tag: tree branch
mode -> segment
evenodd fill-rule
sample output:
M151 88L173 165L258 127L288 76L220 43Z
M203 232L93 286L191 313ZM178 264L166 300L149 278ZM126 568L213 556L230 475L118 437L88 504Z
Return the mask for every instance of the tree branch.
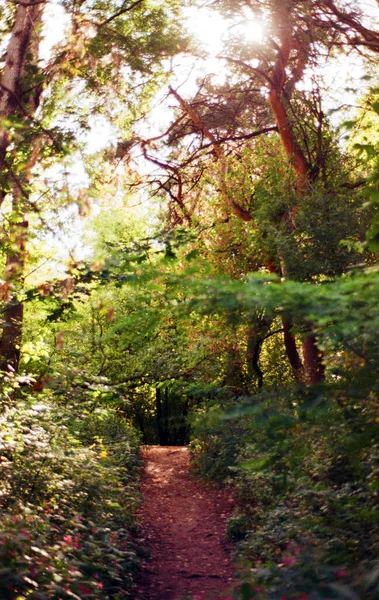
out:
M124 2L120 10L110 17L99 24L97 25L99 28L109 24L111 22L120 16L134 9L137 5L141 4L144 0L135 0L131 5L127 6L125 6L126 2Z
M247 70L259 75L268 81L268 82L271 86L275 84L274 83L272 79L262 70L258 68L254 67L253 67L247 63L241 60L236 59L224 56L217 56L216 58L225 60L232 63L242 67Z

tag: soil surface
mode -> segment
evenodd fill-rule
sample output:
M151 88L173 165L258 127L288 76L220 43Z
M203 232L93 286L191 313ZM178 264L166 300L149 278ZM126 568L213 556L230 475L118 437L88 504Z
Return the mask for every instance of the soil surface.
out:
M225 539L226 520L230 514L233 504L232 500L226 492L207 487L189 474L189 453L186 447L168 447L150 446L143 448L142 454L145 461L142 489L144 500L140 513L140 526L144 545L150 553L150 557L143 562L138 584L137 600L180 600L191 597L195 600L221 600L228 597L233 579L233 570Z

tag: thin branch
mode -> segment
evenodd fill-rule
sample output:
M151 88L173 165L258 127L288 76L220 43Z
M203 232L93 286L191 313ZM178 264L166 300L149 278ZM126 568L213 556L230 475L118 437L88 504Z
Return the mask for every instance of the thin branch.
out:
M266 335L260 338L261 342L262 342L274 335L285 332L284 331L284 329L283 328L270 332Z
M337 18L337 19L362 36L363 39L355 38L351 39L353 44L359 44L374 49L377 53L379 50L379 33L376 31L368 29L363 25L352 15L347 14L339 9L335 4L333 0L323 0L322 4L329 10L331 14ZM339 23L333 22L333 26L338 26ZM343 31L348 36L348 32ZM343 29L340 26L339 29Z
M125 6L126 2L124 2L121 9L113 15L104 21L99 24L98 25L99 28L109 24L111 22L120 16L134 9L137 5L141 4L144 0L137 0L128 6Z
M270 127L264 128L250 133L237 136L225 137L217 139L216 144L226 143L232 141L241 141L251 139L258 136L271 132L278 132L278 126L272 126ZM202 150L212 146L214 144L212 143L200 146Z
M355 182L347 182L340 185L341 188L344 188L353 190L366 184L368 180L364 179L360 179Z
M180 122L184 120L184 116L182 115L170 125L166 131L158 136L144 140L144 143L149 144L155 141L158 141L168 135Z
M225 60L232 63L242 67L247 70L259 75L268 81L268 82L271 86L275 85L272 79L262 70L258 68L252 66L248 64L241 60L236 59L224 56L217 56L216 58Z

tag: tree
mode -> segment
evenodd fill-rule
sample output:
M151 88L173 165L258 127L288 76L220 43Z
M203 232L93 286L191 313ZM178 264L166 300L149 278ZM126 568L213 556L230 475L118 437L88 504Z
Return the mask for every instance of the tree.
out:
M16 6L12 31L6 54L6 58L0 84L2 95L0 101L0 172L2 187L0 191L0 206L9 190L11 197L10 224L8 234L5 270L5 280L3 286L3 299L7 300L3 314L3 328L0 346L0 370L6 370L10 367L17 372L19 363L23 315L23 304L18 296L22 287L28 229L28 222L26 213L30 192L29 187L33 168L38 160L41 141L41 136L32 134L26 137L17 157L14 156L17 151L13 149L12 158L7 157L7 152L12 140L11 124L17 124L26 133L29 124L33 127L34 116L40 103L42 88L38 64L39 34L45 2L36 3L31 0ZM11 167L9 159L14 163Z
M1 204L8 196L12 205L10 212L5 275L2 294L5 305L3 313L3 333L0 349L1 369L18 369L22 329L23 310L22 305L23 274L26 252L26 243L29 235L26 211L39 212L40 216L52 206L46 201L36 210L30 194L36 189L33 179L33 168L39 163L40 170L62 160L64 156L80 148L80 132L88 130L91 115L102 112L112 117L118 112L118 127L121 135L130 135L130 115L136 108L136 103L143 104L153 92L156 78L164 77L160 65L163 59L180 50L186 41L180 36L179 23L172 19L178 12L176 2L169 3L164 9L153 4L142 7L139 1L126 4L96 2L89 5L68 2L63 4L71 20L66 38L44 66L38 54L43 12L45 2L26 1L17 2L10 20L10 37L0 85L3 91L0 104L1 129L0 138ZM120 95L127 95L127 109L120 110ZM44 198L50 196L50 191L39 184L40 197ZM75 121L71 128L65 124L65 114ZM82 94L81 102L76 102L79 88Z
M206 77L201 83L198 93L191 100L186 100L174 89L169 90L179 104L178 118L162 136L172 148L171 160L159 161L146 149L159 138L145 141L143 145L145 157L167 172L168 176L160 186L169 193L175 212L180 212L187 222L191 224L193 190L199 183L212 155L218 159L220 196L226 217L229 209L245 222L252 222L254 210L251 200L255 193L243 203L237 202L234 190L228 189L227 179L229 166L228 155L241 155L242 145L263 135L272 138L276 130L287 163L294 176L289 200L278 218L276 226L282 238L286 229L288 240L297 236L299 208L308 204L309 198L324 197L355 187L349 169L344 169L345 180L335 178L336 168L330 167L336 161L341 164L337 143L333 136L321 102L321 88L314 83L310 92L301 91L300 84L315 71L322 53L329 53L336 49L349 48L367 52L377 51L378 33L360 24L361 10L353 10L347 5L341 10L332 2L282 2L270 1L242 2L222 2L217 5L232 20L248 13L266 22L267 32L264 43L247 47L231 38L229 47L221 58L229 65L227 82L220 86L213 84L211 77ZM310 323L304 324L302 342L304 367L297 350L291 320L295 315L284 322L284 338L288 356L296 378L304 377L309 384L323 381L324 367ZM268 258L263 264L268 270L286 277L296 277L296 273L290 268L283 249L277 246L278 256ZM193 140L194 134L198 140L197 146ZM185 139L190 146L185 151Z

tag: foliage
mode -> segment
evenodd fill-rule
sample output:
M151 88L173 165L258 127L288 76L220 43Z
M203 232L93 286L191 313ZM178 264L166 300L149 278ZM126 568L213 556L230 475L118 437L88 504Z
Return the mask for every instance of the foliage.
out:
M24 385L31 382L16 380L4 384L9 388L21 385L21 398L2 406L1 425L1 505L2 509L0 554L2 567L1 598L125 598L138 563L137 548L134 539L134 515L139 499L136 481L138 439L133 429L112 411L87 402L77 393L71 405L49 393L36 396L25 392Z
M250 581L242 583L240 596L242 600L262 599L277 600L324 600L328 599L339 600L374 600L378 593L378 566L371 567L363 564L359 569L350 569L324 566L320 559L320 555L312 549L302 549L301 557L299 554L300 547L287 547L287 551L280 558L281 562L277 567L265 568L260 567L252 569Z
M377 376L378 362L377 343L371 325L378 317L376 304L377 274L374 270L318 286L289 282L276 283L254 278L242 284L217 284L212 294L212 302L234 312L256 303L264 304L267 310L294 311L306 321L311 320L319 337L319 344L324 350L329 370L326 383L312 388L295 388L291 385L265 388L258 394L234 400L227 409L216 400L213 407L199 410L194 422L192 445L196 470L204 477L232 482L238 492L239 508L229 524L229 535L239 542L239 554L251 567L241 598L356 598L375 597L377 582L375 562L378 553L379 535L377 507L378 445L378 425L376 415L378 385ZM209 296L210 281L201 300L201 310L207 311L205 298Z
M131 582L139 562L135 536L135 511L138 504L138 447L140 436L148 443L184 444L191 434L194 470L205 478L234 485L240 504L228 527L242 560L240 597L277 600L373 599L378 593L378 571L374 561L379 545L377 511L378 479L378 272L374 254L378 249L378 88L373 84L357 116L343 126L352 136L343 149L332 121L325 116L322 62L337 53L359 53L366 67L379 48L379 36L364 18L364 8L351 3L224 0L214 4L224 12L230 26L224 51L225 82L208 73L188 100L172 88L168 92L178 103L171 125L158 121L166 132L152 132L156 109L148 116L154 99L162 106L165 84L182 76L172 59L189 48L178 0L122 2L64 0L58 4L68 24L62 40L45 55L37 54L41 24L19 46L25 50L13 93L6 90L15 64L6 47L18 12L40 4L11 3L0 10L0 29L4 39L1 82L8 105L1 105L0 192L2 238L0 296L2 336L0 483L0 596L5 599L124 598L132 595ZM54 257L80 224L76 215L87 217L93 204L96 214L88 222L80 258L67 251L69 266ZM260 17L266 25L266 42L245 43L236 33L243 21ZM317 385L306 385L306 362L324 363ZM93 145L93 133L102 127L105 135ZM311 361L305 344L311 340L314 353Z

